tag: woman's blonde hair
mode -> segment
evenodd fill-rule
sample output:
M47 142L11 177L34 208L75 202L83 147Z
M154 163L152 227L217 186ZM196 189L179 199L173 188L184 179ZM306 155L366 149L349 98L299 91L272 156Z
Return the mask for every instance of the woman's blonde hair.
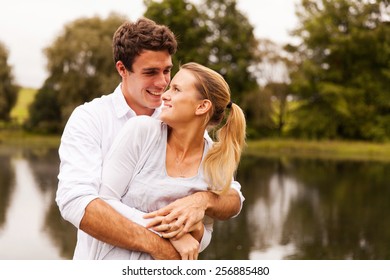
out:
M197 82L195 86L197 90L203 98L211 101L212 107L206 119L206 127L209 129L214 128L220 125L215 132L215 141L212 147L208 152L203 162L203 169L210 188L214 192L219 194L224 192L229 189L240 160L241 154L245 144L246 132L246 123L244 114L239 106L231 102L230 91L229 85L220 74L211 69L196 63L191 62L183 65L179 68L189 70L196 78ZM225 123L221 124L225 118Z

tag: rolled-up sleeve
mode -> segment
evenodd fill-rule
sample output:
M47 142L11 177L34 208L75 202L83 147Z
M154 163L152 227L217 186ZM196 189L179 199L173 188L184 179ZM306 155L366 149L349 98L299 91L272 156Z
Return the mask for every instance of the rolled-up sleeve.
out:
M200 242L199 251L200 252L201 252L207 248L211 241L213 230L213 226L214 220L211 218L207 216L205 216L203 220L204 228L204 233Z
M231 188L236 191L237 191L238 194L240 199L240 208L237 214L232 217L232 218L237 217L240 213L242 209L243 205L243 203L245 200L245 199L241 191L241 187L240 183L236 181L232 181L231 186Z
M60 164L60 171L58 177L59 182L56 197L56 201L63 218L71 223L78 228L85 211L86 206L93 200L98 197L98 189L101 181L102 155L101 146L98 135L98 128L90 115L79 107L75 109L68 121L67 125L62 136L59 150Z

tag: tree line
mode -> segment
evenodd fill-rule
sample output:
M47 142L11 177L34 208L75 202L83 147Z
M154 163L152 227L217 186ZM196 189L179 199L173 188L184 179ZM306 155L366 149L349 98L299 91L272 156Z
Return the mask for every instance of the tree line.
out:
M198 5L186 0L166 0L160 1L144 0L146 11L144 16L170 27L177 37L180 48L174 58L175 72L181 63L196 61L217 71L223 75L231 87L232 99L244 109L247 118L249 138L270 137L289 137L311 139L346 139L376 141L390 141L390 6L388 0L302 0L296 8L299 24L293 32L298 43L281 46L271 41L255 37L254 28L245 15L238 9L236 0L204 0ZM94 98L111 92L120 81L113 62L111 44L113 33L127 19L125 15L112 14L106 18L95 17L78 19L65 25L61 33L44 51L47 59L48 77L37 93L34 101L29 108L30 117L24 125L26 129L42 132L60 133L73 109L77 106ZM8 54L4 45L0 44L0 120L10 121L9 113L15 104L18 88L14 83L11 69L7 63Z

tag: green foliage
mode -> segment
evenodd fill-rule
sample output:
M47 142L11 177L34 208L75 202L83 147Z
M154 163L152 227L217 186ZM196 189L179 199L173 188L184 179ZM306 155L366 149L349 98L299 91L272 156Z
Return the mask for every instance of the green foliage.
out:
M82 18L74 21L65 26L61 35L55 40L51 46L45 49L48 62L47 69L48 67L49 76L42 88L38 92L37 97L31 107L30 114L31 119L27 125L32 129L39 127L41 131L45 128L51 131L56 130L60 131L68 117L75 107L94 98L111 92L119 82L119 78L113 63L112 52L112 37L117 28L122 24L125 18L116 14L112 14L107 19L102 19L98 17L86 18ZM53 110L59 110L57 113Z
M56 133L61 131L62 127L61 120L61 107L59 103L58 94L46 80L45 85L37 92L36 97L34 101L29 107L29 113L30 117L25 124L26 129L31 130L38 132L45 133Z
M390 14L386 1L329 0L303 0L298 14L301 25L294 33L302 39L302 44L292 51L300 57L299 69L291 74L291 88L302 105L296 110L297 121L293 126L292 135L313 138L336 138L370 140L383 140L390 139L390 132L388 123L390 111L390 77L389 73L390 65L390 25L388 21Z
M178 42L178 48L177 53L173 56L174 68L173 74L177 71L180 64L182 64L193 61L202 64L208 64L208 59L209 47L205 42L206 38L211 35L210 31L205 24L205 16L199 12L196 6L188 1L184 0L166 0L159 2L149 0L145 0L144 2L147 8L144 16L153 20L160 24L168 26L174 33Z
M289 121L289 111L292 103L288 101L290 97L289 76L289 69L293 69L295 65L293 60L286 53L281 46L267 39L259 40L258 54L262 61L254 67L261 87L259 90L252 92L244 97L244 107L248 117L248 122L250 125L250 135L256 138L272 136L283 136ZM253 133L252 128L255 128L255 134Z
M247 122L247 137L254 139L263 138L267 136L272 136L276 131L275 127L275 123L272 118L274 111L272 105L272 96L270 91L263 89L258 89L253 91L246 94L242 103L242 107L245 108L245 114Z
M272 115L274 116L274 122L276 126L277 130L279 136L282 136L283 130L286 123L288 108L288 96L290 92L290 88L287 83L277 82L269 82L265 87L265 91L269 91L269 95L273 97L273 108L274 110Z
M0 42L0 120L5 121L10 121L10 113L17 100L17 96L19 88L14 83L11 68L8 63L8 52L5 46Z
M210 51L209 60L209 66L214 69L219 71L225 78L229 84L232 92L233 100L240 105L246 93L255 91L258 87L255 75L249 69L260 62L260 58L258 55L258 41L254 35L254 28L249 22L246 16L241 13L237 8L236 0L206 0L205 10L204 11L208 19L206 23L211 31L211 35L206 40L209 44Z

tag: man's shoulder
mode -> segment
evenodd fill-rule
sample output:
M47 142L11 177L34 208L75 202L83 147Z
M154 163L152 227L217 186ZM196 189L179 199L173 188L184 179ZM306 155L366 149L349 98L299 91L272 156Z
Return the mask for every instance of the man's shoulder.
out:
M100 96L95 98L90 101L84 103L79 106L80 107L88 109L92 109L100 107L106 107L112 103L113 93L111 93L109 94Z
M89 101L77 106L74 110L74 113L81 112L87 113L90 114L103 114L104 112L112 110L113 106L113 104L112 100L113 94L112 93L107 95L103 95L99 97L94 98L93 100Z

